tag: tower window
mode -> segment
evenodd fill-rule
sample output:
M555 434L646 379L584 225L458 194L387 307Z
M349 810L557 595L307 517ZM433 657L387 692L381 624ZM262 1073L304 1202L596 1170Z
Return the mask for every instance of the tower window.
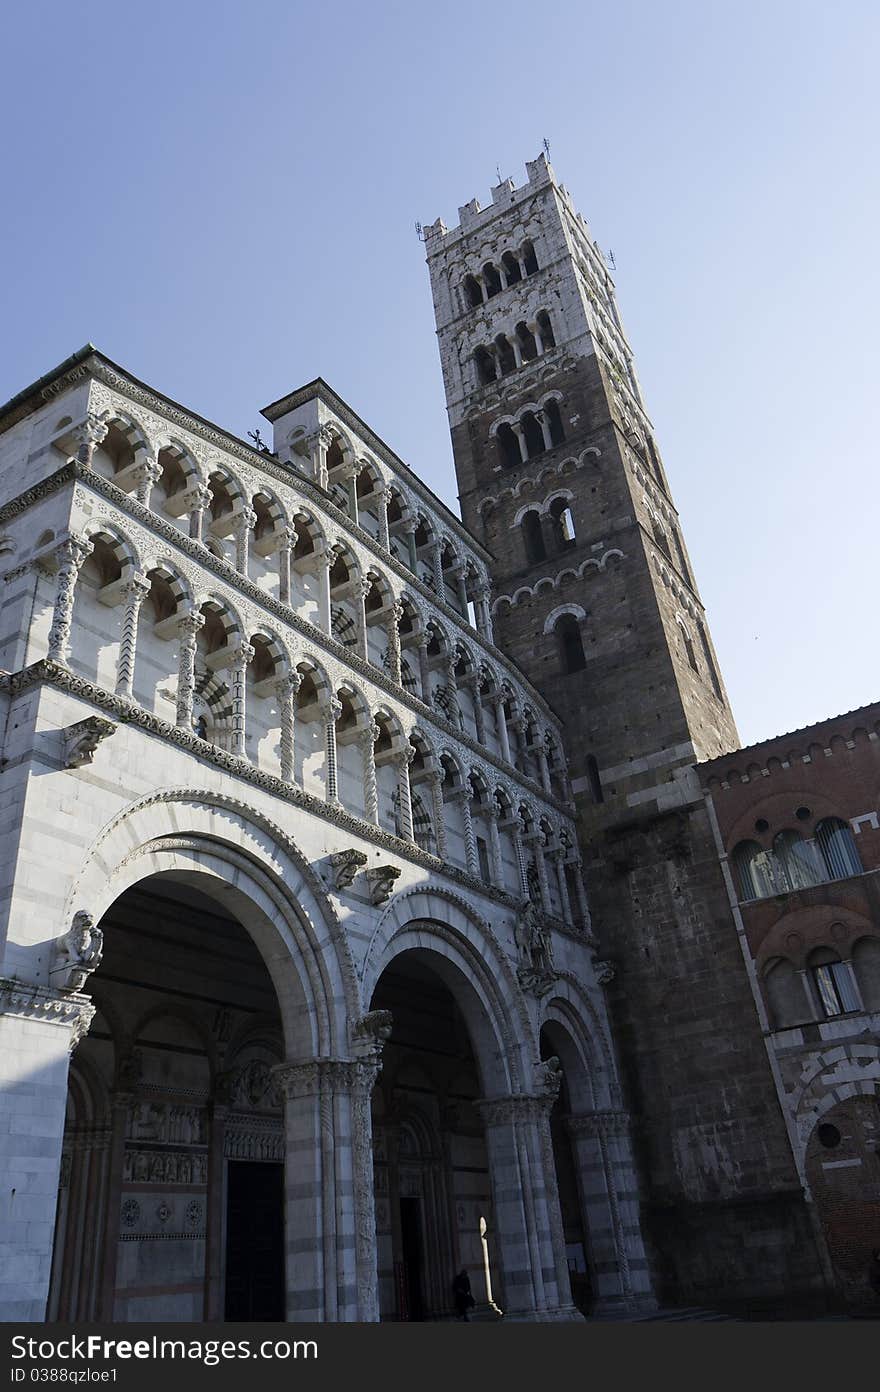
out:
M549 315L547 312L542 310L537 314L537 322L545 352L556 347L555 337L553 331Z
M536 273L539 268L534 248L531 241L527 241L523 246L522 250L523 262L527 276Z
M520 446L516 435L512 428L509 424L504 424L499 427L496 435L502 467L507 468L517 467L522 461Z
M521 419L521 424L526 444L527 456L530 459L544 452L545 446L543 432L533 412L525 412Z
M484 346L479 346L474 353L474 361L479 385L486 385L496 380L496 363L493 354Z
M552 447L556 447L564 442L565 436L558 403L555 399L550 399L543 408L549 428Z
M521 525L527 560L531 564L543 561L547 556L540 516L536 511L529 511L523 516Z
M491 298L501 292L503 288L500 275L496 267L490 263L486 263L482 269L483 278L487 293L487 297Z
M515 255L510 251L506 251L502 257L502 261L509 286L522 281L522 274L519 263Z
M505 375L515 370L516 362L513 349L505 334L498 334L495 340L496 352L502 375Z
M576 536L573 516L570 508L564 498L558 498L550 505L550 515L552 519L554 534L557 546L560 550L567 549L575 544Z
M523 360L528 361L535 359L538 355L537 345L534 336L529 328L524 322L520 322L516 328L517 337L520 344Z
M563 672L569 674L582 670L587 666L582 641L579 622L572 614L563 614L556 623L555 628Z
M481 288L479 283L473 275L468 275L463 282L463 287L466 303L471 308L475 308L482 304L483 300Z

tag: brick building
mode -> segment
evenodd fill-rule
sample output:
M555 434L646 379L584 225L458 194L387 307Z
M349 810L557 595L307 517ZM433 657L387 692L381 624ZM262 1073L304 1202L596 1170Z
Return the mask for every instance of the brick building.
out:
M703 763L699 770L717 835L731 910L801 1184L826 1241L836 1285L848 1302L861 1305L871 1298L868 1275L872 1251L880 1247L880 703Z

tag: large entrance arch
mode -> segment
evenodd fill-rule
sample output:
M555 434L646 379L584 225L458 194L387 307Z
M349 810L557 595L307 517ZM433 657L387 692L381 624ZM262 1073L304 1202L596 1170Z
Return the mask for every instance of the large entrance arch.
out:
M411 1318L414 1306L427 1318L450 1313L452 1276L465 1265L481 1314L523 1320L577 1318L570 1295L550 1143L549 1112L559 1082L554 1069L540 1061L527 1006L510 963L486 925L475 920L458 898L432 888L401 897L378 930L367 954L364 993L374 1010L388 1011L393 1024L373 1105L381 1307L384 1318Z
M123 892L103 916L104 957L89 986L98 1014L72 1058L49 1309L49 1319L157 1320L284 1319L285 1310L283 1165L285 1152L282 1102L274 1070L285 1058L281 1011L271 977L251 935L219 900L210 877L171 871L150 876Z

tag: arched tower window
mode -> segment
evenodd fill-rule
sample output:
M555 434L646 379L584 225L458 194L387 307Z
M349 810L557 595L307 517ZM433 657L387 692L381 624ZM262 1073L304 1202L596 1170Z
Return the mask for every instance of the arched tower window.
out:
M861 1006L850 963L841 961L836 953L827 948L818 948L809 956L809 967L819 1003L825 1016L830 1018L842 1014L861 1010Z
M498 334L495 339L496 352L502 375L506 375L515 370L516 362L512 346L504 334Z
M528 458L530 459L542 453L545 448L543 433L539 424L533 412L528 411L523 414L520 422L523 432L526 444Z
M835 879L862 874L862 867L850 825L839 818L831 817L824 819L817 824L815 829L816 841L829 878Z
M475 351L473 356L477 378L479 385L488 385L496 380L496 361L489 349L481 345Z
M466 302L469 308L475 308L482 304L483 300L482 293L479 283L473 275L468 275L463 282L463 289Z
M505 468L516 468L522 461L521 452L519 442L515 433L510 425L505 423L498 428L497 439L501 465Z
M501 292L503 288L500 275L496 267L490 263L486 262L482 268L482 273L487 293L489 299Z
M523 279L519 263L516 257L512 252L508 250L501 257L507 280L509 286L519 282Z
M556 343L549 315L547 311L543 310L537 314L537 322L540 332L545 352L556 347Z
M565 434L562 423L558 402L551 398L542 408L549 427L551 443L554 448L565 441Z
M526 241L523 246L522 251L523 262L527 276L536 273L539 268L534 248L531 241Z
M553 525L553 531L557 546L561 550L571 548L577 542L573 517L570 506L565 498L557 498L551 504L549 510Z
M553 629L556 635L563 672L568 674L583 670L586 664L579 622L573 614L562 614Z
M541 519L537 511L531 510L522 517L521 527L525 548L527 561L532 564L542 561L546 558L546 547L544 541Z

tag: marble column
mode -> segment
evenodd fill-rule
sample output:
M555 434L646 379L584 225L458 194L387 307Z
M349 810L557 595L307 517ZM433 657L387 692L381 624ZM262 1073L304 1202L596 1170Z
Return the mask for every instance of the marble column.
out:
M93 550L93 542L85 537L72 534L53 553L58 563L55 598L52 622L49 634L47 655L50 660L65 664L68 658L73 617L76 584L80 569Z
M139 612L144 599L150 594L151 585L146 576L140 573L133 573L121 589L125 607L123 616L119 658L117 666L116 694L130 699L132 695L137 639Z
M191 732L193 711L195 663L197 647L197 635L205 622L205 616L200 610L182 615L177 624L179 647L176 720L177 726Z
M338 803L338 778L336 732L336 723L342 712L342 703L334 697L328 701L322 713L325 739L325 796L328 803Z
M294 777L295 725L296 700L302 678L297 670L293 669L284 673L276 682L275 691L279 709L280 731L280 755L281 777L284 781L292 782Z
M379 825L379 806L374 747L380 735L380 729L377 723L371 721L369 725L359 733L358 742L362 754L365 818L375 825Z

